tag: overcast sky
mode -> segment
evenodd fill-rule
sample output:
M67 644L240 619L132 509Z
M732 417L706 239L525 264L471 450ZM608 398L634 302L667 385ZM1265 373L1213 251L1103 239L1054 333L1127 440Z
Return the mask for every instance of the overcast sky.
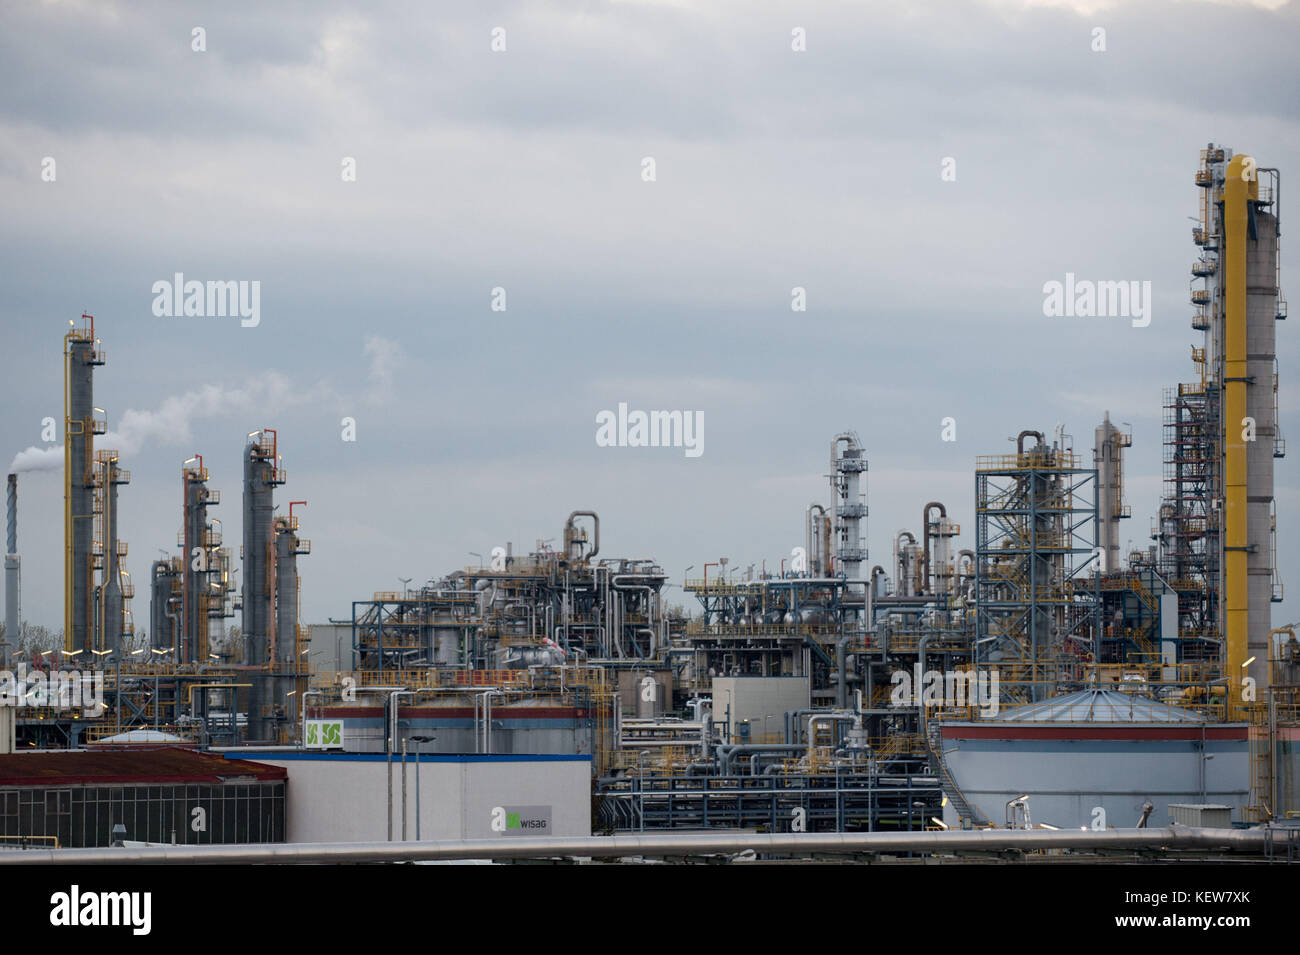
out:
M603 555L658 559L673 577L721 557L774 569L802 539L805 506L826 503L830 437L856 430L868 453L870 563L889 565L893 534L919 528L924 502L943 500L973 548L974 457L1011 451L1007 436L1064 425L1087 460L1102 412L1132 426L1124 536L1145 547L1160 494L1161 388L1192 379L1189 289L1198 151L1211 139L1283 171L1283 233L1295 218L1300 152L1300 13L1295 2L945 3L598 2L383 4L130 4L90 1L0 5L0 457L41 446L41 418L61 416L61 347L68 320L90 311L108 357L95 386L133 479L120 498L138 628L147 628L149 562L177 549L183 460L200 451L224 500L213 512L238 552L242 447L247 431L277 427L288 480L278 500L309 500L300 525L314 547L301 564L304 623L350 616L352 600L445 574L512 540L517 553L554 538L574 508L600 512ZM62 485L57 470L19 479L25 619L62 625ZM1083 279L1151 281L1152 321L1043 317L1043 284L1070 272ZM244 328L237 317L155 317L153 284L180 271L187 279L260 281L260 325ZM597 447L595 416L618 406L703 412L705 449ZM1300 497L1294 454L1277 465L1279 564L1294 608L1300 598ZM1278 325L1282 426L1300 444L1300 372L1293 321ZM1298 243L1284 240L1283 287L1296 287ZM792 288L806 288L807 311L791 311ZM957 441L941 441L941 420L956 418ZM342 441L341 418L356 419L356 442ZM506 311L491 310L495 287L506 289ZM956 181L941 178L944 157L955 159Z

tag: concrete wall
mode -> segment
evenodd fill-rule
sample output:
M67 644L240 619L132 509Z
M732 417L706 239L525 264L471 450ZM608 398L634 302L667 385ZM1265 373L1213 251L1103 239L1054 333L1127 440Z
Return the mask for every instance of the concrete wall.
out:
M730 719L732 738L739 738L741 726L745 720L749 721L751 739L756 741L766 736L775 736L784 732L784 714L788 711L807 709L809 705L809 679L805 677L715 677L712 682L712 714L715 721Z
M422 756L419 766L419 801L414 757L408 757L405 782L407 839L416 840L417 818L421 840L452 840L539 835L590 836L591 803L591 758L574 756L493 756ZM366 754L287 753L261 754L252 751L227 755L283 767L288 771L286 815L289 842L342 842L388 840L388 777L392 774L392 839L402 839L403 780L400 757L389 764L384 757ZM549 817L549 828L492 830L494 808L504 821L517 814L525 821Z

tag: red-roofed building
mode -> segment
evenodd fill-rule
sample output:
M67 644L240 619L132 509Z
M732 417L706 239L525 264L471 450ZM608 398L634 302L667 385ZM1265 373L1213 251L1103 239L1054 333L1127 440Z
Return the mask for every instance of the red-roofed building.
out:
M55 838L61 847L107 846L118 840L188 844L284 842L286 769L181 747L144 747L137 745L118 749L24 752L0 755L0 848L28 844L48 847Z

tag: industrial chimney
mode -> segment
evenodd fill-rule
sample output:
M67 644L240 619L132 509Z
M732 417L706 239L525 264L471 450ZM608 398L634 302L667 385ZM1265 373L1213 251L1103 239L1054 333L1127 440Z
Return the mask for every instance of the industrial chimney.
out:
M17 649L19 622L19 577L20 559L17 553L16 540L16 499L17 475L12 473L8 475L6 512L7 520L7 546L4 559L5 577L5 638L0 643L0 668L11 669L11 652Z

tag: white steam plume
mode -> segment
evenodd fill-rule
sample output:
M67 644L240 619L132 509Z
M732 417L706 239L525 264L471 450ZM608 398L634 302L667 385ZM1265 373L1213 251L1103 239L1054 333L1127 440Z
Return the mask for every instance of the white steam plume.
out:
M230 389L220 385L210 385L166 399L155 411L130 409L123 413L116 428L95 439L97 447L117 449L123 456L133 455L150 443L165 445L185 445L193 440L191 425L198 418L275 411L295 402L320 397L303 393L295 395L288 381L276 373L270 373L256 379L243 388ZM30 447L16 455L10 466L10 472L59 470L63 466L64 448L60 445L47 448Z
M64 448L60 445L46 448L29 447L25 450L18 453L9 467L9 473L21 473L25 472L61 470L64 463Z

